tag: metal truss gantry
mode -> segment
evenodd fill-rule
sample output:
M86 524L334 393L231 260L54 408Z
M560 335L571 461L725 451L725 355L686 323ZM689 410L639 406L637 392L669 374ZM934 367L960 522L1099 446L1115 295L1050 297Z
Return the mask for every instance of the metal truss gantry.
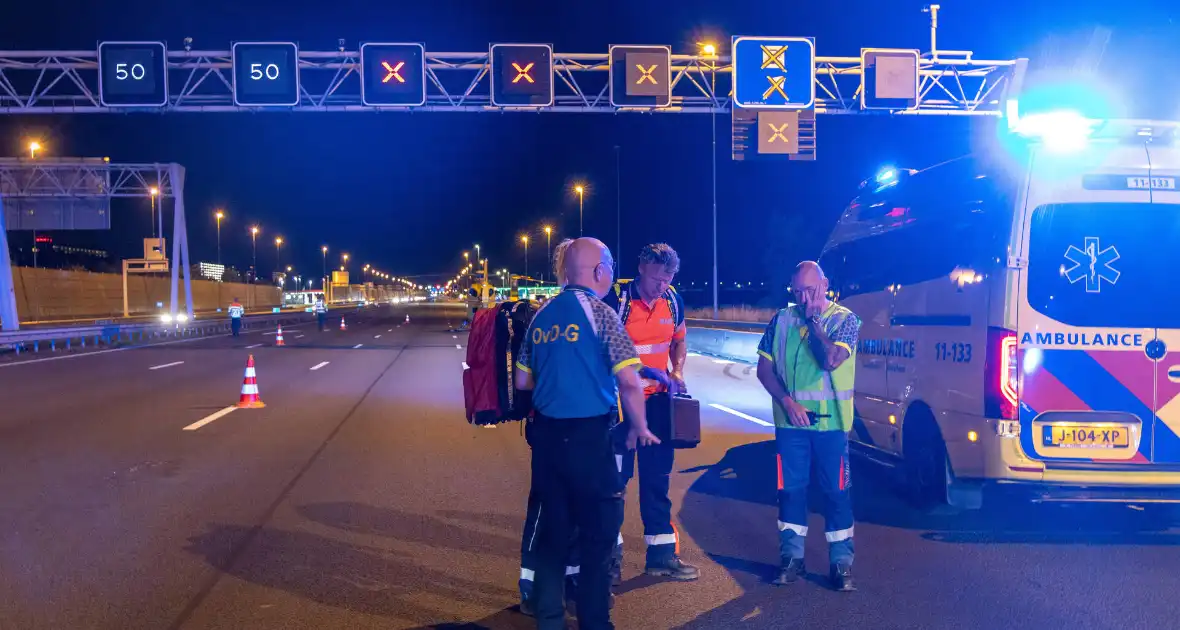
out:
M193 313L190 261L183 197L184 168L178 164L125 164L97 163L93 160L72 160L0 158L0 331L17 331L19 327L11 265L6 235L6 221L3 203L5 199L28 198L90 199L97 198L150 198L152 188L157 188L159 198L170 197L174 200L174 225L171 270L171 292L170 313L174 318L178 312L179 274L183 270L186 311L191 320Z
M427 102L423 106L408 108L364 106L361 101L360 52L341 50L331 52L299 51L300 101L292 110L309 112L405 110L424 111L500 111L587 112L726 113L731 109L732 63L730 56L672 55L672 103L666 108L615 108L609 102L609 53L555 53L553 63L556 98L553 106L542 108L502 108L491 105L489 52L426 52ZM103 107L98 96L98 60L97 51L0 51L0 113L9 114L126 112L145 109ZM978 60L969 51L942 51L922 56L919 72L919 106L896 114L1003 115L1002 96L1011 79L1018 60ZM168 59L169 105L163 111L192 112L248 111L260 108L234 106L231 51L169 50ZM815 57L816 112L832 114L873 113L860 109L859 97L862 69L860 57Z

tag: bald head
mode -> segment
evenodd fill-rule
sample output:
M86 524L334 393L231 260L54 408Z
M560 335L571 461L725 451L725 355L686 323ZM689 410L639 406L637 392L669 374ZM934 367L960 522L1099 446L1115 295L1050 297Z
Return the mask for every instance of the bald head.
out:
M797 266L791 281L791 289L795 302L799 304L817 303L822 306L826 306L827 301L828 281L821 267L815 261L804 261Z
M598 239L586 237L573 240L566 248L562 260L562 275L567 283L583 286L592 290L601 297L609 290L613 277L613 259L608 247Z

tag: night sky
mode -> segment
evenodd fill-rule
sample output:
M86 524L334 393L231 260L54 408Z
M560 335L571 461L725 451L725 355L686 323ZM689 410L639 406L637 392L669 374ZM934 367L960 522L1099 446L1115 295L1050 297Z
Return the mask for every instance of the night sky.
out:
M478 242L495 267L523 268L519 234L529 231L535 238L530 264L534 270L544 262L543 223L552 222L561 237L577 231L577 197L568 191L574 181L587 181L586 232L616 246L615 145L622 147L622 275L633 274L636 250L645 242L667 241L682 253L682 283L703 283L710 275L710 116L697 114L297 113L259 113L92 115L37 117L0 116L0 154L21 154L29 137L37 137L53 156L110 156L113 161L176 161L187 167L186 203L194 261L214 259L214 207L224 207L230 216L222 230L224 261L244 269L250 262L249 224L260 224L259 266L266 274L274 262L273 236L284 236L284 263L318 276L322 243L363 263L400 275L453 272L462 262L461 251ZM197 49L228 49L232 40L295 40L303 50L333 50L342 36L353 51L361 41L423 41L428 51L480 51L495 41L554 43L556 52L605 52L610 44L669 44L675 53L693 52L703 38L726 42L731 35L815 36L819 55L857 55L861 47L929 47L928 16L911 0L811 3L755 1L724 2L624 0L593 3L431 0L427 2L304 2L195 0L78 2L69 0L8 3L0 27L0 49L93 49L99 40L164 40L176 50L188 35ZM963 118L820 117L817 163L755 164L730 161L729 116L717 116L721 281L770 283L802 258L814 256L857 183L885 163L917 168L967 152L973 130ZM1180 91L1174 78L1180 38L1175 2L946 2L940 14L939 48L972 50L985 59L1036 55L1047 35L1107 26L1115 33L1101 70L1136 105L1166 105L1154 115L1180 118ZM114 234L56 234L58 243L98 243L120 256L134 256L136 239L148 232L147 200L115 202ZM13 248L27 247L28 234L13 233Z

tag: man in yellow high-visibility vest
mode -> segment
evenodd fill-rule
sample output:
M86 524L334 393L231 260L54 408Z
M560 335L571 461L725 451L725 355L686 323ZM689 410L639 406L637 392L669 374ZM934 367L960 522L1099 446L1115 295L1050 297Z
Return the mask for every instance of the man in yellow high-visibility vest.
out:
M848 438L853 422L854 355L861 322L851 311L827 298L828 281L818 263L808 261L798 265L791 286L796 304L779 311L766 329L759 346L758 378L773 399L778 466L780 554L783 562L773 583L783 585L795 582L804 574L804 541L808 531L808 488L813 464L825 501L825 536L829 544L829 570L835 590L854 591L851 574L853 558L853 523Z

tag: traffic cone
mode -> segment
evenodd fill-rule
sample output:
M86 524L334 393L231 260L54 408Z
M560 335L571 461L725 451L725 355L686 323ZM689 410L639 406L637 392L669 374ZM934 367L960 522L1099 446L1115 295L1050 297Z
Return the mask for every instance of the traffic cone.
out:
M278 328L276 336L276 341L275 346L285 346L281 325Z
M237 406L239 408L262 408L266 405L261 401L257 384L254 359L253 355L250 355L245 369L245 374L240 396L240 400Z
M346 326L344 317L341 318L340 330L343 331L347 330L347 326Z

